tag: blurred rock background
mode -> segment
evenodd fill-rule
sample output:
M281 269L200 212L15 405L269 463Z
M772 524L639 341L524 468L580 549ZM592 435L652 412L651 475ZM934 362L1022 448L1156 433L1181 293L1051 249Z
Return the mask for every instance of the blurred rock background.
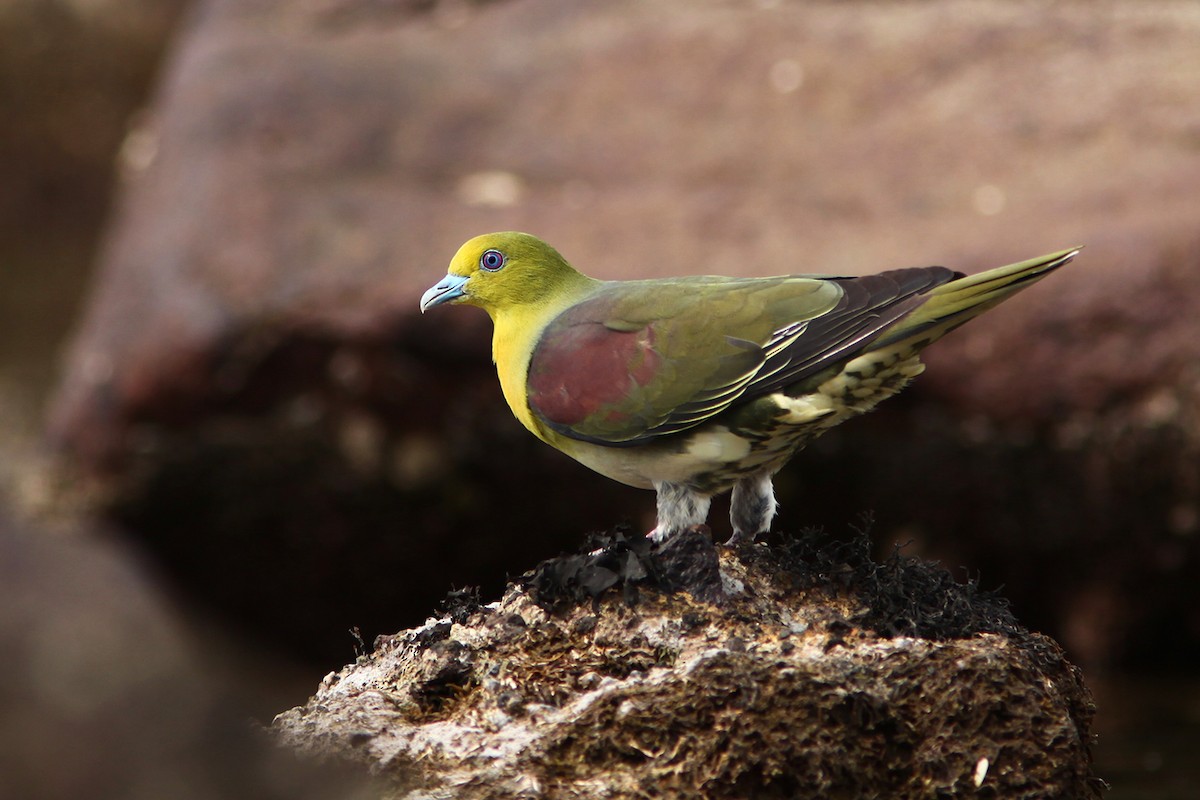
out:
M1200 648L1200 366L1200 8L1185 3L934 0L912 3L617 3L583 7L544 0L473 2L397 0L9 0L0 4L0 90L6 112L0 136L0 496L18 527L63 547L102 548L114 537L192 646L264 668L231 677L248 711L263 716L300 701L321 674L354 658L353 627L368 640L421 621L451 585L481 584L490 598L509 575L624 519L648 526L652 497L608 482L534 441L509 416L489 365L486 319L467 308L417 318L416 301L465 237L516 227L540 234L592 275L611 278L693 273L865 272L934 262L973 271L1081 243L1088 247L1072 266L930 350L928 372L899 399L824 438L780 475L781 529L844 528L870 510L881 552L898 543L1002 587L1023 621L1058 638L1091 677L1192 674ZM1171 744L1112 754L1114 771L1131 779L1172 767ZM1200 726L1200 690L1185 680L1172 684L1175 744ZM1147 702L1119 705L1136 732ZM1139 695L1117 679L1114 705Z

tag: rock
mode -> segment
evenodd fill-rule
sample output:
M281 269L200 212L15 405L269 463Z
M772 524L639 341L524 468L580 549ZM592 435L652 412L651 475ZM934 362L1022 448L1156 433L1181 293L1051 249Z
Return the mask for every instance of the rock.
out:
M314 756L343 755L368 765L402 797L643 797L649 785L662 797L773 797L820 796L1096 798L1102 785L1090 769L1092 703L1079 675L1052 640L1019 627L1000 599L954 581L936 566L897 556L880 565L869 560L865 534L845 543L803 541L718 550L703 533L685 533L683 546L697 567L676 574L701 575L716 560L726 589L718 598L697 599L710 588L664 577L681 560L640 539L618 537L605 548L544 563L509 588L501 599L454 621L444 618L378 641L374 652L324 680L308 703L278 716L273 726L281 742ZM592 592L591 579L631 560L638 562L604 590Z
M1034 9L1004 3L647 5L566 7L548 0L481 4L206 0L182 36L155 106L126 149L126 187L51 415L51 435L78 468L110 480L110 514L144 537L183 582L243 625L285 627L297 647L341 648L344 628L389 629L380 608L415 619L452 580L499 586L503 574L625 517L646 525L651 498L610 484L534 442L508 417L489 366L486 321L465 309L417 320L416 301L467 236L510 227L537 231L587 271L610 279L686 273L864 272L936 261L971 271L1083 242L1090 247L1074 265L930 350L931 367L909 396L819 443L779 480L784 525L794 529L875 508L890 538L914 537L947 559L962 555L1017 591L1023 608L1055 604L1044 619L1055 631L1117 629L1068 642L1100 660L1134 652L1134 633L1174 617L1176 600L1140 594L1130 618L1077 614L1069 597L1093 590L1113 604L1131 537L1147 555L1132 574L1162 583L1199 561L1200 482L1194 480L1196 293L1192 291L1200 177L1193 13L1174 3L1119 2L1109 14L1063 4ZM1029 551L1061 542L1045 563L1088 566L1060 595L1026 569ZM246 578L219 595L209 575L244 568ZM1135 473L1145 490L1112 493ZM254 586L278 586L265 604Z

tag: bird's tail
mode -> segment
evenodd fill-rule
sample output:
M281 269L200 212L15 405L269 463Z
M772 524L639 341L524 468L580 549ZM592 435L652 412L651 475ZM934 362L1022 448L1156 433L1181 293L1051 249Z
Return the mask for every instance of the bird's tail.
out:
M1017 292L1029 286L1070 261L1082 249L1077 247L972 275L961 277L939 286L928 293L928 300L902 319L871 346L873 350L902 340L925 339L916 345L918 349L998 304Z

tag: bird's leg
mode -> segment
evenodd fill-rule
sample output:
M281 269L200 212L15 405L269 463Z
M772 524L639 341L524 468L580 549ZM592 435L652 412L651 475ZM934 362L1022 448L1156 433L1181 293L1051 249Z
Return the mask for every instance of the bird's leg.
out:
M733 529L733 534L726 544L730 545L754 541L757 535L768 531L776 510L776 504L772 482L773 473L765 471L736 481L732 491L730 517Z
M698 493L681 484L660 482L655 484L657 495L657 524L655 529L648 534L655 541L661 542L681 531L706 521L711 500L710 496Z

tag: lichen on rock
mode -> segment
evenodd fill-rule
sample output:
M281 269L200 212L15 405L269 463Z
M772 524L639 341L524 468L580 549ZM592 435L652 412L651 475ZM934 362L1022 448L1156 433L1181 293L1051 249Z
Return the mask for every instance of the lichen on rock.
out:
M778 544L717 548L702 528L660 545L618 532L590 542L582 552L548 560L512 583L499 601L485 606L467 592L451 597L447 616L376 642L375 651L325 679L309 703L281 714L273 725L281 741L300 750L355 758L392 783L395 797L931 797L1080 798L1097 796L1102 782L1091 773L1090 726L1094 708L1080 675L1052 640L1021 628L1001 598L954 580L940 567L896 554L879 564L871 559L865 532L841 541L816 532Z

